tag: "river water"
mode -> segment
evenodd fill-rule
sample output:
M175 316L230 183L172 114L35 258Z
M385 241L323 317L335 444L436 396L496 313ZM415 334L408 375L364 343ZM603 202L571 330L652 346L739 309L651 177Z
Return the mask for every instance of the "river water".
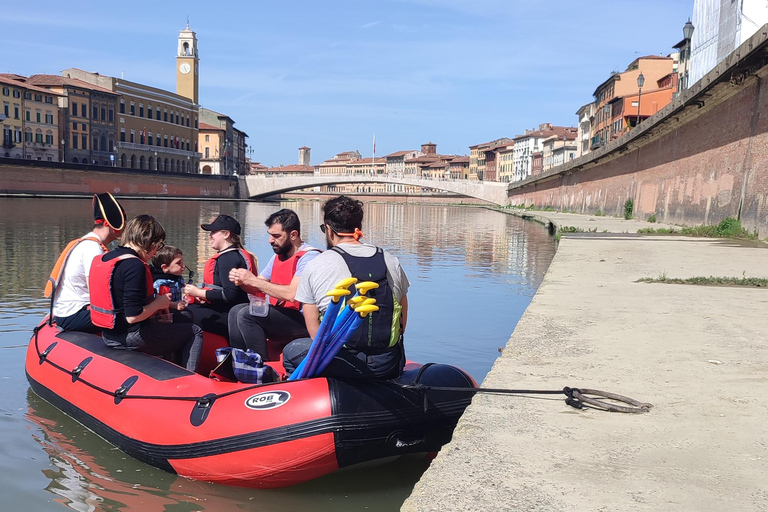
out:
M66 242L91 230L92 209L89 199L30 199L0 198L0 438L1 510L153 511L290 510L397 510L429 463L421 457L405 457L385 464L343 471L298 486L276 490L252 490L196 482L158 470L132 459L36 396L29 389L24 370L24 358L31 331L48 310L41 293L49 271ZM385 247L398 256L411 282L406 350L410 360L443 362L461 366L481 383L541 282L555 252L555 243L542 226L483 208L367 203L363 240ZM160 220L168 233L167 243L182 248L187 264L201 276L203 264L212 253L200 224L223 212L232 214L243 224L245 245L258 256L262 267L272 254L263 220L280 207L294 208L302 219L304 240L323 248L320 202L301 201L279 204L157 200L123 200L129 216L147 212Z

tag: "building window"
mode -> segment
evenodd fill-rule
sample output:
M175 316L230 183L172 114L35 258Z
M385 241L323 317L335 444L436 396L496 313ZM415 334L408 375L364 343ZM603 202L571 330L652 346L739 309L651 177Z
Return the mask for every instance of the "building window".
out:
M39 123L41 122L41 114L40 112L36 112L36 122Z
M105 107L102 106L101 109L101 119L102 121L106 121L106 111Z
M16 98L20 98L20 91L16 89L14 89L13 92L13 97Z
M161 112L159 108L159 106L156 113L156 120L161 120Z
M10 94L10 89L7 87L3 87L3 95L5 96L9 96Z
M35 97L35 101L41 102L43 101L42 94L35 94L34 97Z
M15 119L19 119L19 107L18 105L14 105L14 117Z
M31 130L28 129L25 133L25 142L30 142L30 144L33 140L33 135L31 131Z
M93 151L97 151L99 150L98 139L95 135L92 140L92 149Z
M53 98L49 96L46 96L45 99L45 103L52 104L53 102Z
M125 114L125 105L124 101L121 100L120 105L119 111L121 114Z
M164 110L164 114L163 119L166 123L168 120L168 114L167 110Z
M112 107L110 106L108 113L108 120L109 122L113 122L114 120L114 111Z
M49 124L54 124L54 119L52 114L47 114L45 115L46 123Z
M143 104L140 104L139 107L139 117L144 117L144 108Z
M179 117L178 112L175 116L175 122L178 126L179 122Z
M148 112L147 118L152 119L153 117L153 109L151 105L147 107L147 114Z
M210 149L209 147L205 147L205 153L204 157L207 159L210 158Z
M210 136L211 135L207 134L205 136L205 141L208 142L210 141Z
M168 139L166 135L164 138L164 139L163 143L164 147L168 147Z
M81 107L81 117L86 118L87 118L87 106L86 104L82 104Z
M73 124L73 130L77 130L78 128L78 123L76 122L71 123Z
M130 115L134 116L135 114L135 105L132 101L130 104Z
M93 107L93 118L94 120L98 120L98 105L94 104Z
M100 139L100 146L102 151L106 151L107 150L106 143L106 137L102 135ZM109 150L112 151L111 146Z
M133 130L131 130L130 135L130 141L131 143L135 143L135 131Z
M78 104L75 102L73 102L72 105L72 115L73 117L77 117L78 111Z
M77 134L73 134L72 139L72 146L71 144L72 149L78 149L78 139ZM31 137L31 134L30 135Z
M113 152L114 150L114 141L111 137L108 141L108 148L109 152Z
M86 150L87 148L87 137L86 133L81 135L82 149Z
M26 100L30 100L32 99L32 95L31 92L25 92L24 97Z
M83 123L82 122L81 129L83 131L87 131L87 124Z
M126 142L126 139L125 130L123 129L120 134L120 141L122 142Z

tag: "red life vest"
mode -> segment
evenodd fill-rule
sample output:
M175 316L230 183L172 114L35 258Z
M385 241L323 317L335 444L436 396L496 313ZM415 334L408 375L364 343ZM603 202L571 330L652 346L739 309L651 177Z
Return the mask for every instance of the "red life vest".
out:
M95 258L92 264L89 279L91 321L96 326L108 329L114 329L117 314L124 311L115 309L113 299L113 276L116 265L121 261L131 258L141 259L131 254L124 254L105 262L103 259L105 255ZM143 262L146 272L146 281L147 299L154 297L153 279L149 267Z
M203 290L221 290L222 287L214 284L214 279L218 257L230 251L238 251L245 261L247 270L255 274L257 266L252 254L244 249L239 249L233 246L217 253L208 260L204 266L203 281Z
M46 297L53 296L60 282L61 274L70 254L78 244L84 241L94 241L100 245L104 252L108 252L107 248L99 238L95 237L83 237L70 241L60 255L51 273L47 283L46 283L44 295Z
M303 255L310 251L320 251L319 249L312 248L302 251L298 251L292 256L283 261L280 260L279 257L275 257L273 261L270 282L275 284L284 285L289 285L294 277L299 260ZM270 305L299 310L302 304L297 301L288 301L280 300L270 296Z

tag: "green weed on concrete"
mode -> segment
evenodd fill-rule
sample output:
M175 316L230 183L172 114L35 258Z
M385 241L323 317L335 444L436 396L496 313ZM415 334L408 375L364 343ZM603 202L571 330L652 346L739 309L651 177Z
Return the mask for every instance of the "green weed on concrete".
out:
M757 232L749 232L742 227L739 220L730 217L723 219L718 225L704 225L691 227L671 228L640 228L637 233L650 234L668 234L683 235L697 237L724 238L735 238L751 240L757 240L758 236Z
M668 278L666 271L655 278L640 278L635 282L674 284L703 285L701 286L733 286L756 287L768 287L768 279L764 278L750 277L746 277L745 273L741 278L731 277L717 277L713 276L705 277L700 276L687 278Z

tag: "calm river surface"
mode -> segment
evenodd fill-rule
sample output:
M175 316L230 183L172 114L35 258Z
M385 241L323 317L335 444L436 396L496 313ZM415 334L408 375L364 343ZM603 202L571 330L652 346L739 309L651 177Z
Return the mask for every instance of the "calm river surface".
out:
M1 199L0 206L0 438L1 510L49 511L56 510L99 511L103 510L186 511L256 510L260 511L397 510L428 465L421 457L403 458L386 464L340 472L293 488L259 491L195 482L156 469L132 459L31 393L24 372L25 351L33 328L48 310L41 291L57 255L68 241L89 231L92 211L89 199ZM363 240L388 248L398 256L411 281L406 349L409 360L451 363L465 368L479 383L485 377L533 296L555 252L554 241L540 225L481 208L367 203ZM128 216L149 212L162 222L168 234L166 243L182 247L187 264L201 275L203 263L212 253L200 224L211 221L218 213L231 213L243 224L245 245L258 256L261 268L272 254L263 220L281 206L296 209L302 221L304 240L323 248L319 202L260 203L124 200Z

